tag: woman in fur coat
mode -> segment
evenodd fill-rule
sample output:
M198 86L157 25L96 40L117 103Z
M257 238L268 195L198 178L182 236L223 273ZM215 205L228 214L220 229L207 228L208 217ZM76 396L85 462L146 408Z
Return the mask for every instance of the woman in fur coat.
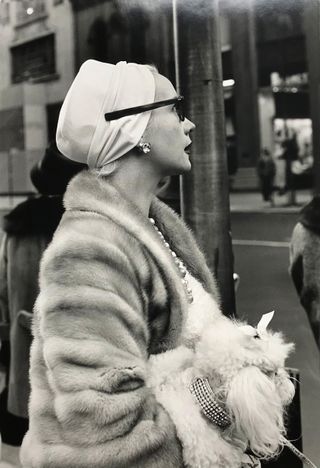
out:
M219 303L216 284L192 235L178 216L154 196L163 177L190 171L189 149L191 142L190 133L196 126L183 115L182 101L169 81L151 67L123 62L113 65L90 60L83 64L67 94L60 113L57 131L57 144L60 151L71 160L87 163L89 170L81 172L70 182L64 198L65 213L51 243L43 256L40 272L40 292L35 305L30 369L31 395L29 404L30 426L22 444L21 461L25 468L182 468L186 464L175 424L150 387L150 357L177 348L182 340L182 331L191 302L195 306L194 291L209 295L215 304Z
M53 467L77 468L132 467L182 467L181 447L173 423L146 385L149 355L177 347L184 315L188 305L188 293L173 255L163 242L148 218L152 217L176 254L213 294L217 295L214 281L190 233L174 213L154 197L161 178L190 170L189 154L184 150L191 144L190 132L195 126L182 116L175 90L169 81L148 67L122 62L112 65L90 60L82 66L67 95L61 110L57 132L57 144L61 152L71 159L87 163L90 170L77 175L69 185L64 202L66 211L52 242L43 257L40 275L40 291L35 308L34 337L31 354L31 396L29 405L30 427L22 445L21 458L23 466L30 468ZM108 121L105 113L152 102L156 110L143 112Z

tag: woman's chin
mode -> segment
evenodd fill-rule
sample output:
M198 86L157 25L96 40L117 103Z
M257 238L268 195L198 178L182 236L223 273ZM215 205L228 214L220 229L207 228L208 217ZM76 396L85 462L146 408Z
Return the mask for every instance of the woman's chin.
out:
M184 158L177 163L166 168L166 176L171 175L169 176L176 175L180 175L182 174L190 171L192 167L189 157L190 156L186 154L188 153L185 153Z
M183 172L189 172L191 170L192 166L190 159L190 158L189 154L185 153L187 157L184 162L183 167Z

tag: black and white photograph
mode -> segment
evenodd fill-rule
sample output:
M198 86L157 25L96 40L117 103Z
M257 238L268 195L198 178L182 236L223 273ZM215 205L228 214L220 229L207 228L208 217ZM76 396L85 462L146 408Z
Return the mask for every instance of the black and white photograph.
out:
M320 468L320 0L0 0L0 468Z

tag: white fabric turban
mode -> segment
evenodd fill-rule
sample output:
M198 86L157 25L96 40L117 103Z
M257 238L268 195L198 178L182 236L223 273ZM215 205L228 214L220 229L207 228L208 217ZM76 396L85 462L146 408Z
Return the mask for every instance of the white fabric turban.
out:
M104 117L104 113L154 102L155 96L155 81L152 73L146 66L133 63L120 62L115 65L92 60L84 62L74 80L64 100L59 116L56 137L58 149L67 157L72 160L88 164L89 168L100 168L113 161L117 160L137 145L147 126L151 115L150 111L107 122Z

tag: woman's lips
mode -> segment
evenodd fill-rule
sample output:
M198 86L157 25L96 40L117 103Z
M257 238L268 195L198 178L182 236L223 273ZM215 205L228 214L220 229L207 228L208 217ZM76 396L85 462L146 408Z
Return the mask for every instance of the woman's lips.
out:
M189 145L185 147L184 151L188 154L192 153L191 152L191 148L192 144L191 142Z

